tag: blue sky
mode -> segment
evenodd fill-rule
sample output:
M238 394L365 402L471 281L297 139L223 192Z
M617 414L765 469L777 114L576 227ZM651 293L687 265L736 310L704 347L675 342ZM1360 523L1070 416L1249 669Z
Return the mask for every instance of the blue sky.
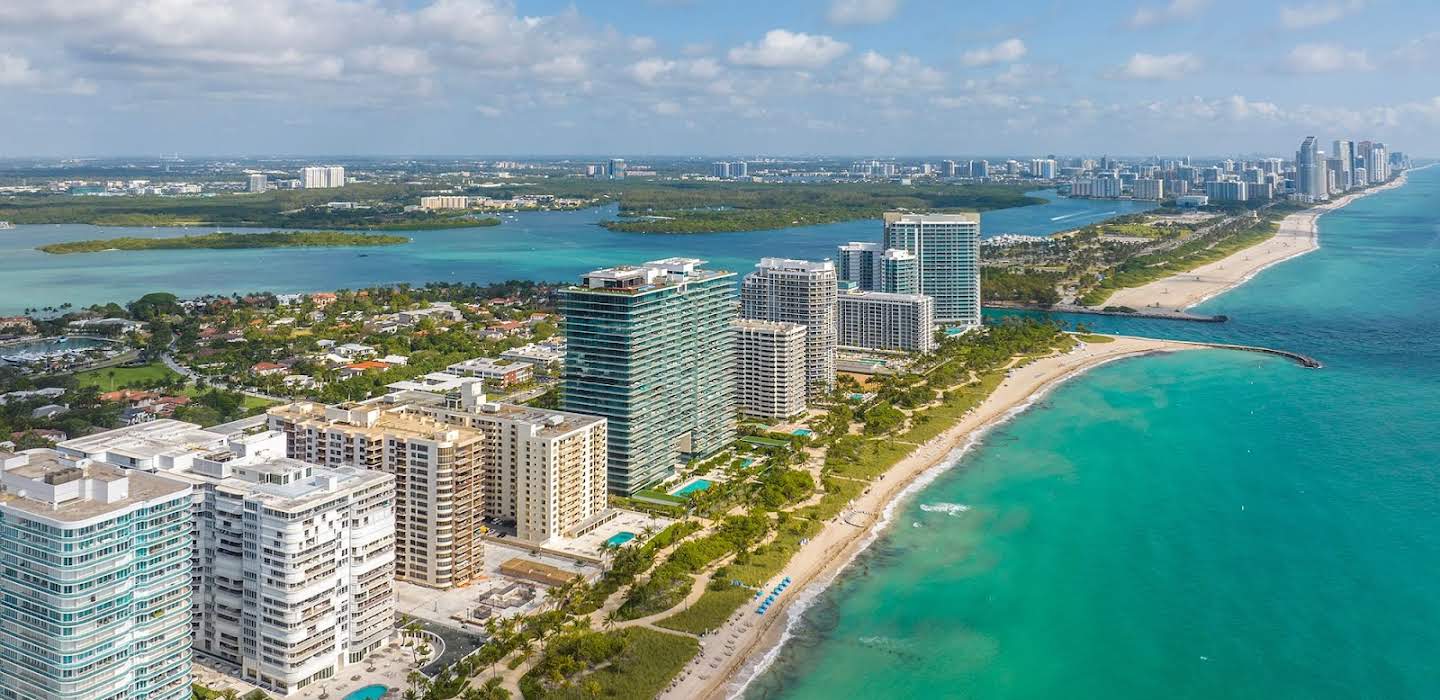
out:
M551 0L95 0L79 3L0 1L0 155L293 154L687 154L1007 155L1091 153L1229 155L1289 153L1302 136L1372 138L1417 155L1440 153L1440 2L1415 0L1283 0L1261 4L1220 0L982 1L898 0L622 0L562 2Z

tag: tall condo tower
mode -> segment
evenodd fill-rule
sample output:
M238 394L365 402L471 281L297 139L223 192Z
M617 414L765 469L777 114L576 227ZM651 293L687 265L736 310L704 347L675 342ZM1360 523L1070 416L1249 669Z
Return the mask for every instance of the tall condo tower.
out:
M677 464L691 458L707 456L729 445L736 433L735 360L732 322L736 315L734 272L701 269L702 259L670 258L637 265L595 270L583 276L581 283L561 290L559 309L564 316L567 345L563 382L565 410L608 418L608 478L610 491L628 495L673 473Z
M14 454L0 451L0 553L5 563L0 573L4 601L0 611L0 697L33 700L189 700L192 663L192 489L188 483L82 459L71 459L53 450L37 449Z
M917 260L919 292L934 299L935 322L975 327L980 324L980 276L979 267L980 215L976 213L944 214L920 214L888 212L884 216L884 248L909 251Z
M816 262L781 258L763 258L757 265L755 271L745 277L741 293L741 317L751 319L795 323L806 327L806 379L807 393L812 399L824 397L833 389L835 382L837 277L834 264L829 261Z

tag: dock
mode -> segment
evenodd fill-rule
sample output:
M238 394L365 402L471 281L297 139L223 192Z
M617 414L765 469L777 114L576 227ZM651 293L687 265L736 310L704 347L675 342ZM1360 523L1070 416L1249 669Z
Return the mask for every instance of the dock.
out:
M1265 354L1284 358L1292 361L1304 368L1313 369L1320 369L1325 366L1320 360L1312 356L1287 350L1258 346L1197 341L1166 339L1167 342L1171 342L1199 347ZM1112 334L1101 334L1134 339L1151 340L1155 339L1142 336L1128 336Z

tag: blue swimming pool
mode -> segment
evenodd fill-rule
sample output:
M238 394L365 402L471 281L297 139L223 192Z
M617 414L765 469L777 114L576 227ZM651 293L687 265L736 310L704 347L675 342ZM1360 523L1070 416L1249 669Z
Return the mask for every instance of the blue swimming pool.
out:
M387 690L386 686L376 684L361 688L346 695L343 700L380 700L385 694Z
M804 428L798 428L792 431L793 435L805 437L810 437L814 435L814 433L812 430Z
M695 479L681 488L673 492L672 495L683 497L691 493L707 489L712 485L711 481L704 479Z
M623 531L613 535L605 541L606 545L618 547L627 543L634 539L636 537L635 533L627 531Z

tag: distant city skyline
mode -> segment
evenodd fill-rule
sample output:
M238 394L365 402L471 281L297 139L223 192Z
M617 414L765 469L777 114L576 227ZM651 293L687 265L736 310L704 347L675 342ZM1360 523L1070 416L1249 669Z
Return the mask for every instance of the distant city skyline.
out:
M7 129L0 133L0 158L160 154L550 155L831 155L1128 154L1277 154L1276 146L1315 133L1323 145L1363 132L1422 156L1440 154L1440 79L1426 69L1440 61L1440 7L1417 0L1290 0L1245 12L1242 22L1214 0L1137 0L1079 6L991 1L957 4L915 0L838 0L783 3L658 0L628 3L550 0L224 1L194 4L105 1L83 6L14 2L0 8L0 88L7 97Z

